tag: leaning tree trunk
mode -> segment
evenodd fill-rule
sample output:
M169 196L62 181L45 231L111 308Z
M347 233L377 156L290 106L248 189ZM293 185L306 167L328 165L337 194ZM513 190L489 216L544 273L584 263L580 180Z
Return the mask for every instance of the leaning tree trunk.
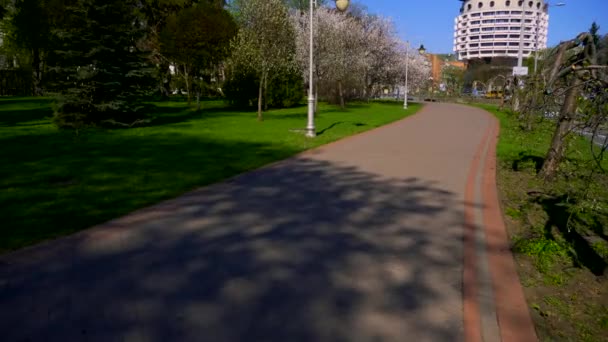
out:
M546 180L552 180L556 175L560 163L565 155L566 147L566 138L572 128L573 120L573 114L575 113L577 106L577 99L581 82L580 78L574 73L572 83L566 94L564 103L563 103L557 125L553 136L550 148L548 151L539 175Z

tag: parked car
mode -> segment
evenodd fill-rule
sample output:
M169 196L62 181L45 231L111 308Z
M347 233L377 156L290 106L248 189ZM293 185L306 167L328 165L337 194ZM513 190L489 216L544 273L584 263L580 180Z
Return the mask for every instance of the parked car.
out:
M503 98L503 92L501 91L491 91L485 95L485 98L490 99L499 99Z

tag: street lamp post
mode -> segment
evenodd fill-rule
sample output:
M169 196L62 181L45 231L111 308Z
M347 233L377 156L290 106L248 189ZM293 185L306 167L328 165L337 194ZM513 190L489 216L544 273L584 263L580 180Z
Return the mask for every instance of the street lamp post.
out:
M306 136L311 138L316 136L314 120L315 105L314 86L314 46L314 10L315 0L310 0L310 21L309 58L309 84L307 125L306 130ZM350 0L334 0L337 8L339 11L344 12L348 8Z
M404 109L408 109L408 94L409 90L408 83L408 79L409 59L409 42L410 41L406 42L406 57L405 74L404 105ZM418 51L420 55L423 55L426 51L423 45L422 44L418 50Z
M409 42L406 42L406 56L405 73L405 77L404 100L404 104L403 108L406 109L408 108L408 77L409 57Z

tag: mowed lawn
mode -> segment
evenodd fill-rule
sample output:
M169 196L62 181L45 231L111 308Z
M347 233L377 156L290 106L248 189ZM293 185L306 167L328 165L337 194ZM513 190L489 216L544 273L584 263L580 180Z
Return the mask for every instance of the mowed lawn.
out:
M412 104L408 110L404 110L399 103L350 104L345 112L331 105L321 105L316 123L319 136L314 139L305 138L301 130L306 125L306 106L265 112L265 121L257 122L255 113L231 110L223 107L221 102L205 102L202 112L190 111L185 104L177 102L156 103L156 109L149 114L152 120L147 127L127 129L86 129L78 132L58 129L51 123L52 103L49 99L15 98L0 98L0 253L12 250L44 240L75 232L194 189L293 155L299 152L401 119L417 111L421 105Z

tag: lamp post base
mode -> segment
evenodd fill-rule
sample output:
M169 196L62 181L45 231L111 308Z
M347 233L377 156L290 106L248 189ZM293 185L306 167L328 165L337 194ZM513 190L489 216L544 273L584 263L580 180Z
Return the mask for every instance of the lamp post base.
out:
M306 136L310 138L312 138L316 137L316 131L314 123L314 113L315 99L313 95L312 97L312 92L311 90L311 94L308 99L308 123L306 129Z

